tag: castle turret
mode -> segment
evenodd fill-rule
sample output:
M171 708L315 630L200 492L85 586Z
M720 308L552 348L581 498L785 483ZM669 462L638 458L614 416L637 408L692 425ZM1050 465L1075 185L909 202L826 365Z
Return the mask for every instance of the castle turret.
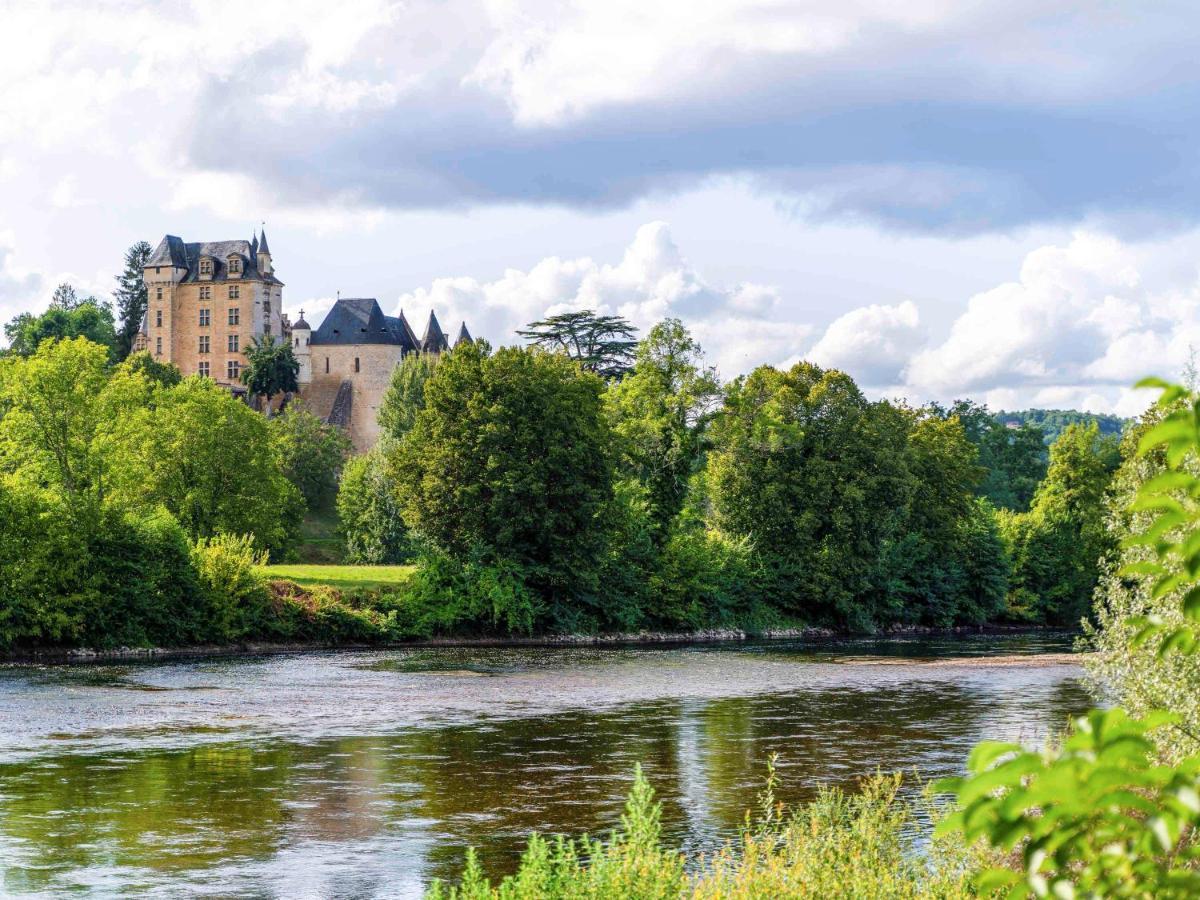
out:
M304 318L304 311L300 310L300 318L292 325L291 330L293 353L299 365L297 380L302 386L311 383L312 379L311 350L310 346L311 338L311 328Z
M271 257L264 228L257 248L257 267L259 272L264 275L268 275L272 274L272 268Z

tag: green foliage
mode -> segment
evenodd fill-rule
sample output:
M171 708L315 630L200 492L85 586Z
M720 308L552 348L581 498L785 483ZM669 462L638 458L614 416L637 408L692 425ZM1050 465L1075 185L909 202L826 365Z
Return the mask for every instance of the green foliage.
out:
M948 410L935 405L930 408L939 416L958 418L964 429L966 436L979 450L979 462L985 473L977 488L977 493L998 508L1021 512L1028 509L1038 485L1045 475L1047 464L1046 443L1043 430L1038 424L1013 420L1002 421L984 406L965 400L958 400Z
M420 353L408 353L392 371L391 378L378 412L378 420L382 433L394 440L400 440L412 429L418 414L425 404L424 388L440 358L440 354Z
M148 294L143 275L143 267L150 257L153 248L145 241L138 241L125 252L123 272L117 277L118 287L114 294L119 325L116 335L116 358L123 361L131 353L134 341L147 310Z
M546 604L527 584L526 571L516 563L504 559L485 561L477 558L464 561L436 551L427 551L402 592L402 606L406 623L414 634L422 636L489 631L530 635L546 613Z
M1029 409L1029 410L997 413L995 417L1002 426L1031 426L1042 432L1046 446L1055 442L1064 430L1073 425L1096 425L1101 436L1119 440L1129 421L1113 415L1082 412L1074 410L1042 409Z
M143 377L147 381L162 387L169 388L178 385L183 377L178 367L171 363L159 362L146 350L128 355L121 365L123 369L131 374Z
M57 288L48 310L39 316L23 312L5 325L4 332L9 345L8 353L25 357L34 354L45 341L85 338L105 348L108 360L116 357L117 340L112 311L109 305L92 297L80 300L72 286L64 283Z
M1104 494L1111 479L1110 463L1096 426L1070 425L1050 448L1050 466L1028 513L1007 516L1001 521L1013 560L1009 615L1016 620L1074 626L1087 614L1099 576L1101 558L1113 548L1103 523Z
M612 387L605 398L620 452L620 467L626 475L645 485L659 537L665 538L669 525L682 508L689 481L702 460L705 431L722 393L714 370L704 367L701 348L678 319L669 319L657 324L637 347L634 371Z
M351 441L344 431L301 409L289 408L269 422L269 428L273 445L279 458L283 473L302 495L309 509L324 509L332 502L338 489L338 481L342 468L352 449Z
M114 500L139 509L162 504L176 517L192 539L211 537L219 533L252 534L257 547L284 553L294 540L303 509L303 499L281 470L268 422L207 378L189 377L173 388L155 392L151 405L129 410L116 425L110 439L114 463L112 492Z
M248 635L262 630L269 597L265 583L255 569L267 563L267 555L256 550L253 536L224 534L208 538L200 538L191 549L191 559L205 602L205 639L226 642L241 639Z
M426 896L428 900L561 900L569 897L602 900L715 900L719 898L891 898L964 898L972 895L965 872L969 857L955 846L939 841L926 859L912 853L904 834L914 826L913 810L897 799L898 778L880 776L867 780L853 797L837 789L824 788L815 800L791 813L774 803L771 779L753 820L749 813L741 836L712 857L699 859L690 867L682 854L661 844L661 808L639 766L619 826L607 839L532 836L515 873L494 884L486 877L480 859L469 850L460 884L452 886L435 881Z
M1200 821L1200 756L1190 758L1173 767L1153 763L1154 746L1146 733L1170 720L1166 714L1133 721L1120 709L1096 710L1076 720L1071 733L1061 746L1034 753L1014 744L987 742L977 745L968 761L969 777L940 782L939 789L956 793L958 809L937 826L941 835L960 829L969 842L984 838L995 850L1020 853L1021 868L994 867L978 878L980 893L990 895L1004 889L1006 897L1188 897L1200 892L1200 851L1192 831Z
M590 309L552 316L529 324L525 330L517 330L519 335L528 339L534 345L547 350L562 352L578 362L585 370L593 372L606 379L619 379L630 372L637 343L634 339L635 329L624 317L609 315L598 315Z
M241 371L241 380L253 396L265 396L269 412L271 398L278 394L298 391L299 362L295 359L291 343L277 341L273 335L267 334L260 338L252 338L249 346L245 348L246 365Z
M514 564L524 571L528 585L548 602L551 615L568 613L572 605L597 591L596 575L603 549L602 512L612 496L611 434L601 413L603 382L562 356L531 348L505 348L491 355L485 342L465 342L443 358L425 387L426 404L411 430L389 456L389 476L396 486L406 521L439 549L460 560L478 559L499 565Z
M336 501L340 533L345 543L346 559L353 564L374 565L405 562L414 555L415 547L403 520L399 500L386 473L387 438L366 454L350 458L342 470Z
M940 827L940 831L961 830L968 840L982 839L1000 852L1019 852L1022 866L990 869L978 879L981 894L1004 890L1008 897L1189 897L1200 892L1200 846L1195 839L1200 818L1200 756L1169 753L1160 758L1153 733L1181 731L1194 742L1186 723L1174 712L1151 711L1133 720L1120 708L1094 712L1078 720L1062 745L1036 754L1012 744L983 743L971 755L968 778L946 781L941 787L956 792L958 808ZM1137 429L1137 456L1157 458L1150 468L1128 464L1118 476L1118 495L1126 500L1136 490L1123 550L1150 551L1144 558L1128 560L1114 575L1140 581L1152 603L1171 597L1177 615L1172 621L1157 615L1129 615L1130 605L1113 605L1115 583L1110 583L1101 646L1110 658L1099 671L1126 677L1133 671L1114 666L1111 654L1152 644L1158 659L1197 655L1196 623L1200 616L1200 478L1195 474L1200 450L1200 399L1184 388L1151 379L1144 384L1162 389L1156 422ZM1053 458L1044 497L1063 504L1094 494L1096 462L1085 460L1098 429L1070 426L1054 445L1064 449ZM1118 682L1120 690L1145 704L1149 694ZM1178 751L1175 740L1159 741ZM1174 766L1159 762L1174 757Z

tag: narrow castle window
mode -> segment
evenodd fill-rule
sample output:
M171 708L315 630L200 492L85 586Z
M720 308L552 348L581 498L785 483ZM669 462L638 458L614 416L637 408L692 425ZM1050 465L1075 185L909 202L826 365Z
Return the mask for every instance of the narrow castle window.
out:
M163 317L162 310L156 310L156 327L161 328L163 321Z
M210 377L210 364L206 361L201 361L198 365L198 374L202 377Z
M240 308L237 307L233 307L228 310L228 324L235 326L240 324Z
M235 285L228 288L228 295L229 299L234 300L239 298L240 294L240 287Z
M163 291L161 286L156 288L156 300L163 300Z
M354 361L355 370L356 374L360 372L360 360L357 356Z
M205 335L199 337L198 353L203 354L208 354L210 351L210 340L209 336Z
M162 337L156 337L156 345L155 354L161 357L162 353Z
M199 298L203 300L211 299L211 287L206 286L199 289Z
M199 326L210 326L211 310L207 308L201 308L199 311Z
M199 272L201 276L211 276L213 271L212 260L206 258L199 261Z
M235 353L240 351L239 344L239 336L235 334L228 336L228 352Z
M241 270L241 258L236 256L230 256L227 260L229 274L238 274Z
M240 371L240 367L239 362L235 360L230 360L227 365L227 376L230 381L236 381L239 379Z
M325 372L327 375L330 371L330 361L329 357L326 357L325 362Z

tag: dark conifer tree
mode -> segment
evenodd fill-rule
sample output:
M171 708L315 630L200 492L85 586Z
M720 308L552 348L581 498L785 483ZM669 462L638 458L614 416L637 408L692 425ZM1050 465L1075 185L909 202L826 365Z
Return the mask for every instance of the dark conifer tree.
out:
M125 252L123 272L116 278L119 286L114 293L119 323L117 333L117 359L125 359L130 353L137 333L147 308L148 297L142 270L152 251L151 245L144 241L138 241Z

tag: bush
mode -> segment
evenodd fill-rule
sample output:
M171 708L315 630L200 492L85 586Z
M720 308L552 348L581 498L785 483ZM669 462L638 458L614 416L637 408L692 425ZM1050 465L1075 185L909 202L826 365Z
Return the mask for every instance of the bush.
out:
M492 630L513 634L530 634L545 610L544 603L527 587L524 571L517 565L505 560L484 561L476 557L462 563L446 554L430 551L420 562L416 571L405 586L402 604L413 633L420 636Z
M822 790L815 801L790 814L774 803L771 780L759 803L759 817L747 820L741 839L692 867L681 853L661 846L661 809L639 767L620 825L607 840L532 837L515 873L493 886L474 853L469 851L461 883L453 887L435 881L426 900L515 900L519 898L595 898L601 900L700 898L850 897L867 898L969 897L969 855L957 844L938 842L925 859L914 853L906 835L914 826L914 811L896 798L900 778L879 776L865 781L859 794L851 796L835 788Z
M200 538L191 549L191 563L196 572L204 599L204 625L205 641L234 641L262 631L265 625L269 595L265 582L255 571L255 567L267 564L267 554L256 551L253 538L245 535L220 534L210 538Z

